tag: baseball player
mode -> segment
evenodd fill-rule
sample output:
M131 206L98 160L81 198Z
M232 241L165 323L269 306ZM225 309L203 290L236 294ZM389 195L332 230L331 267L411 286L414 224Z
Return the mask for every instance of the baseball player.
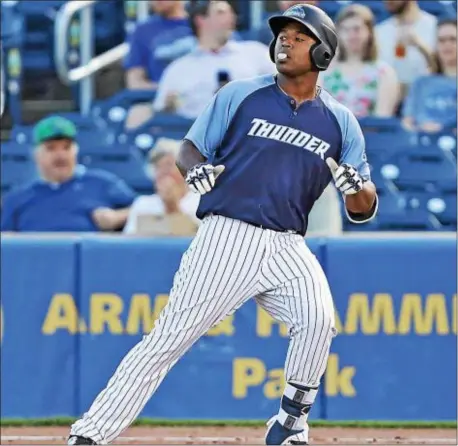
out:
M197 213L202 223L196 236L183 256L174 280L168 303L160 315L153 330L127 354L104 389L97 397L86 414L72 426L68 444L104 444L113 441L134 421L171 368L201 336L252 297L276 319L289 327L290 341L285 364L286 384L278 412L267 423L266 444L308 444L307 419L325 369L331 343L335 334L333 301L326 277L317 260L304 241L308 215L314 203L332 179L343 196L348 219L356 223L368 221L376 214L378 201L365 155L364 138L358 123L352 113L316 85L319 72L327 69L336 53L337 37L333 22L322 9L309 5L297 5L268 20L274 36L269 53L277 68L277 74L231 82L222 88L192 126L182 144L177 165L192 190L202 195ZM215 400L215 406L225 403ZM183 382L184 388L193 383Z

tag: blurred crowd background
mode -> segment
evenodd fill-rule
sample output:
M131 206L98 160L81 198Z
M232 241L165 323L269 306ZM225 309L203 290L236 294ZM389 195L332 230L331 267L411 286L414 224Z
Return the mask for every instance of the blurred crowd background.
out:
M2 110L1 143L2 232L71 232L102 231L133 235L187 236L196 233L199 223L195 216L199 197L189 192L174 163L180 142L195 119L218 89L230 81L275 72L267 48L272 36L267 24L268 17L297 3L311 3L325 9L336 22L340 40L339 53L329 70L320 74L319 83L357 116L364 131L369 161L381 201L378 217L368 225L354 225L345 220L341 199L331 184L316 204L310 218L309 235L335 235L351 231L456 231L457 30L456 1L381 0L377 1L324 0L318 1L193 1L163 0L149 1L109 0L87 2L54 0L28 1L1 1Z

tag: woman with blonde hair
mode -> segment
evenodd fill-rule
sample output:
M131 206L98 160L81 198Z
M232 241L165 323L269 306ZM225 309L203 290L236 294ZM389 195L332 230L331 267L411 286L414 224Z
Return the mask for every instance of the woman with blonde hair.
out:
M321 82L324 88L340 102L347 106L358 118L370 116L389 117L395 114L399 98L399 84L394 69L378 59L377 43L374 31L374 17L372 11L366 6L359 4L353 4L341 9L336 19L336 23L339 39L339 50L336 60L327 71L322 74Z

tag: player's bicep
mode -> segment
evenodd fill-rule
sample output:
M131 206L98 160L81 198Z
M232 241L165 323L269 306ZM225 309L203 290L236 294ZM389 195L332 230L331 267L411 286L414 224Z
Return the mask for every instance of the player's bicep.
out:
M340 160L340 164L345 163L349 164L355 167L363 178L368 181L370 180L370 168L367 159L365 147L365 141L363 133L357 119L351 114L349 114L346 129L344 133L343 144Z
M221 144L228 128L230 116L230 97L226 88L223 88L217 93L203 111L194 122L184 139L190 141L199 151L205 158L212 158L218 148Z

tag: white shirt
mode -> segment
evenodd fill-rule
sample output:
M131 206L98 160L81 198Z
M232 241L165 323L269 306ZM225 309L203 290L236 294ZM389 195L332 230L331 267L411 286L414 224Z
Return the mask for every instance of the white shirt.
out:
M156 112L164 109L167 95L171 93L178 93L178 103L177 114L186 118L195 119L204 109L211 100L218 88L218 71L226 71L229 75L229 80L238 80L262 75L275 73L275 66L270 59L268 47L260 42L252 41L229 41L220 51L214 52L198 49L172 62L165 70L159 83L156 97L153 107Z
M140 196L135 199L130 209L127 222L122 231L126 234L135 234L137 231L137 220L140 215L163 216L165 213L165 207L159 195L154 194L149 196ZM179 206L180 210L198 223L201 221L196 217L196 213L200 199L200 195L189 191L181 200Z
M399 26L397 18L393 17L383 21L377 25L375 29L379 52L379 58L388 63L395 69L400 83L409 85L418 77L425 75L429 73L427 61L417 48L410 46L406 47L406 58L396 58L396 49L399 31ZM424 11L421 11L419 20L411 26L413 30L425 44L432 52L436 47L436 35L437 21L436 17Z

